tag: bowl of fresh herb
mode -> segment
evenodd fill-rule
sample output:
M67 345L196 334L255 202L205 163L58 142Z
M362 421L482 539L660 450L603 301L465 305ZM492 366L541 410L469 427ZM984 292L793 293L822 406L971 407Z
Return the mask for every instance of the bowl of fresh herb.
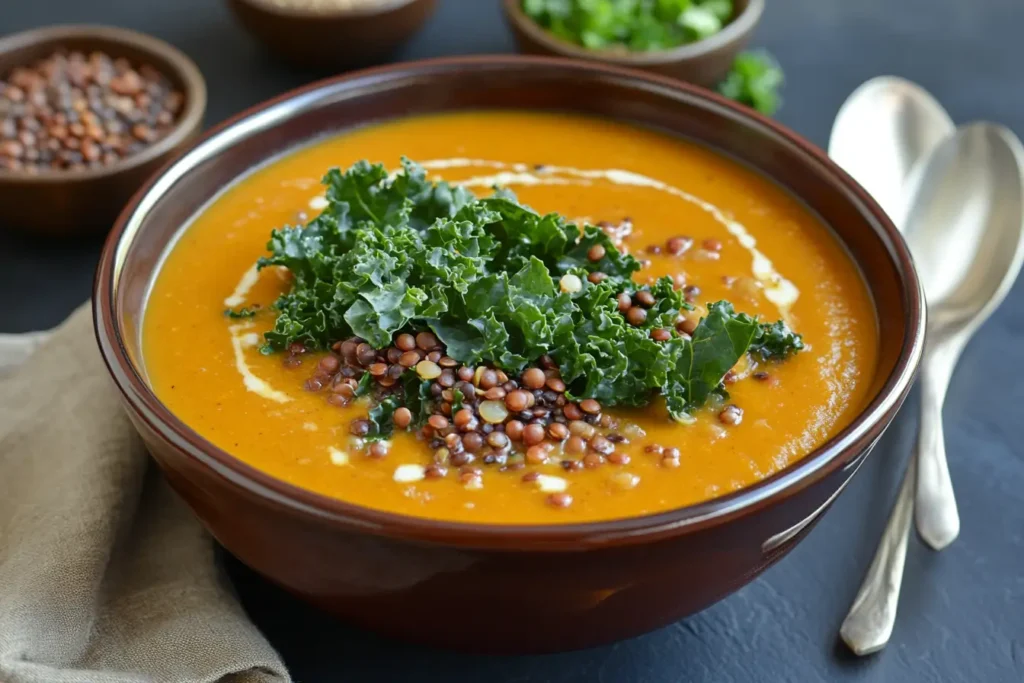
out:
M765 0L503 0L505 15L521 50L531 54L555 55L600 61L669 76L707 88L716 88L725 95L769 115L779 107L778 91L784 76L775 60L764 51L742 52L763 15Z

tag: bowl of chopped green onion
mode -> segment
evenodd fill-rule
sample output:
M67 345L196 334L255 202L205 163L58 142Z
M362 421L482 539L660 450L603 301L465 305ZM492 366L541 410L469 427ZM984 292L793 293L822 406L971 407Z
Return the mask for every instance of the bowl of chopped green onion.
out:
M521 51L532 54L554 55L599 61L665 75L712 89L769 115L775 112L780 103L778 91L783 81L783 73L775 60L764 51L743 52L764 12L765 0L503 0L504 11Z

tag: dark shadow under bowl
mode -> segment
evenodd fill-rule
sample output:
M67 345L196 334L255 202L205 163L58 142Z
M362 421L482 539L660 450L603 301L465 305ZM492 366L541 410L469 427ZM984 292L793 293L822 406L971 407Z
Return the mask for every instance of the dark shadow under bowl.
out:
M221 125L161 175L125 209L107 243L96 278L95 319L99 345L133 421L168 479L219 541L244 562L293 593L356 624L407 639L455 647L507 652L548 651L584 647L636 635L698 611L747 583L790 550L804 536L858 468L904 401L919 362L923 341L923 297L905 243L879 207L821 151L774 122L712 94L670 80L592 63L521 57L482 57L437 60L372 70L315 84L257 107ZM220 190L250 168L310 138L379 120L425 113L489 108L569 111L633 122L692 139L737 158L785 187L825 220L862 270L877 309L881 344L872 400L852 424L825 445L773 477L738 492L711 501L650 516L595 523L541 526L487 526L407 517L360 507L306 491L264 474L205 441L169 412L149 389L140 362L140 326L148 288L163 252L193 214Z

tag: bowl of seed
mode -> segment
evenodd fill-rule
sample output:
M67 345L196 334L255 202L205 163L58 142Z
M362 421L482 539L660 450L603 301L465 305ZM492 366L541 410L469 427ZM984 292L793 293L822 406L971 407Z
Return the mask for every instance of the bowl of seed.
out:
M105 231L143 181L184 147L200 130L206 102L206 86L198 69L188 57L162 40L126 29L100 26L55 26L26 31L0 39L0 228L49 235L63 235Z
M247 31L265 45L279 59L297 67L327 72L376 63L386 58L415 33L432 14L437 4L436 0L227 0L228 6Z

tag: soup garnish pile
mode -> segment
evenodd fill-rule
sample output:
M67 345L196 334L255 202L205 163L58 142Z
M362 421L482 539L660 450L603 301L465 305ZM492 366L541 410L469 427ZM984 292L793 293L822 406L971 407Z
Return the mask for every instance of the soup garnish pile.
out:
M344 172L334 168L324 177L327 207L307 224L275 230L257 268L286 268L293 282L268 313L276 317L261 352L285 352L284 364L298 369L306 352L328 350L303 384L308 391L325 393L328 402L341 406L366 398L367 416L352 421L350 431L369 456L384 457L395 428L415 431L425 444L425 465L408 469L401 479L438 478L478 460L487 466L540 465L557 457L568 472L616 459L616 444L628 440L601 411L608 406L643 407L661 396L673 421L690 422L692 412L714 402L723 424L734 425L742 420L742 407L724 403L729 397L723 379L748 354L763 363L781 361L804 347L801 338L782 321L763 323L723 301L711 304L695 323L680 283L665 275L650 285L637 285L631 277L642 267L599 226L573 224L554 212L544 216L519 203L507 189L480 199L464 188L428 180L423 167L403 158L402 169L391 177L384 165L359 162ZM693 240L680 235L665 245L678 254L690 247ZM478 485L484 472L474 467L459 474L468 485ZM550 502L562 506L572 503L568 493L553 491ZM231 319L257 314L252 308L225 311Z
M142 333L145 370L156 394L183 422L220 448L286 482L358 505L443 520L527 524L613 519L663 511L726 494L769 476L809 453L848 424L869 396L877 352L877 329L869 295L855 266L816 217L768 180L708 150L649 130L577 115L476 112L413 118L366 127L298 149L240 179L203 209L171 245L148 298ZM357 160L368 157L389 161L381 166Z

